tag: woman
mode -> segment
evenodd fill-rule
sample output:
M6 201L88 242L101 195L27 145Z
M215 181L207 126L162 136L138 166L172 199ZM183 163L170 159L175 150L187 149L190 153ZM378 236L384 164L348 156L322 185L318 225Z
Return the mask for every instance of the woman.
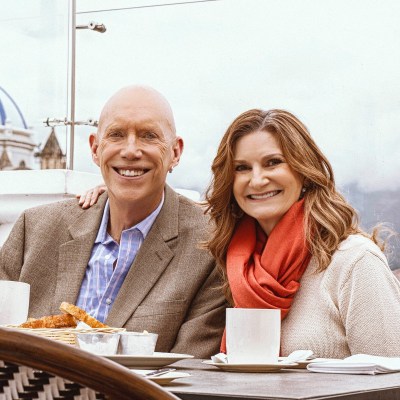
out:
M297 349L311 349L317 357L343 358L353 354L362 353L385 356L400 356L400 282L394 277L378 244L376 235L369 236L359 228L356 212L337 191L331 165L314 142L305 126L291 113L281 110L264 111L255 109L243 113L234 120L223 137L212 166L213 179L206 195L208 209L215 226L212 237L206 245L218 262L225 282L224 291L232 306L244 308L278 308L282 309L281 352L284 357ZM81 197L81 203L86 207L94 203L98 196L98 187L93 194L89 192Z
M281 353L285 356L297 349L311 349L317 357L343 358L352 354L361 353L389 356L400 356L400 284L390 270L385 257L378 246L375 235L369 236L359 228L356 212L336 190L331 165L314 142L305 126L291 113L281 110L265 111L254 109L239 115L226 131L212 165L213 179L206 195L208 210L215 224L215 230L207 246L218 262L225 280L225 293L232 306L244 308L281 308L282 314Z

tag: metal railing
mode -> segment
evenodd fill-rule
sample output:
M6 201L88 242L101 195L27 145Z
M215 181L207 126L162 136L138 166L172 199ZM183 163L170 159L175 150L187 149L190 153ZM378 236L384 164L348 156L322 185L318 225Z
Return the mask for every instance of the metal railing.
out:
M76 25L76 0L69 0L69 26L68 67L69 77L68 90L69 104L68 117L61 118L53 117L47 117L43 122L45 126L57 126L64 125L69 127L69 135L67 135L67 151L68 155L66 164L66 168L72 170L74 169L74 155L75 133L75 125L87 125L97 127L98 121L90 118L86 120L80 121L75 121L75 108L76 68L76 29L87 29L102 33L106 32L106 27L102 24L95 22L90 22L86 25Z

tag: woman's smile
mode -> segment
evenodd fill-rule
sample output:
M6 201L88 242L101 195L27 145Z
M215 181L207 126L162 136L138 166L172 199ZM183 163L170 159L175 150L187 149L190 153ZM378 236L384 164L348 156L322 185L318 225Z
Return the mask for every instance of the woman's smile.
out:
M259 194L251 194L247 196L249 199L254 200L264 200L276 196L282 192L281 190L273 190L275 191L270 191L265 193Z

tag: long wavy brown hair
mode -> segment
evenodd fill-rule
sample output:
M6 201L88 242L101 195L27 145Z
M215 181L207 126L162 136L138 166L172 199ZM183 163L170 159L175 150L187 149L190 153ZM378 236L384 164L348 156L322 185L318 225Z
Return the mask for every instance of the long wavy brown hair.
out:
M325 270L330 263L333 254L337 249L340 243L353 233L361 233L369 237L377 244L375 232L371 237L360 230L357 212L352 207L336 189L333 171L331 165L310 135L305 125L289 112L277 109L266 111L258 109L253 109L243 113L236 118L228 128L223 137L212 165L213 178L209 187L206 192L207 210L216 226L211 239L205 244L217 261L224 280L224 289L226 298L233 303L226 276L226 258L227 250L236 226L242 212L233 196L234 167L234 154L237 141L242 137L256 131L262 130L273 134L280 145L283 155L290 167L304 178L305 229L306 235L306 244L312 256L316 257L319 272Z

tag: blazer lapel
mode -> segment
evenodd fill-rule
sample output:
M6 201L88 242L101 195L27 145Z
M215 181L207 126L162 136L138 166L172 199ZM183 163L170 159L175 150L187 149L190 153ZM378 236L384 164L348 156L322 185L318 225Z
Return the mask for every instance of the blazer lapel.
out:
M62 301L66 301L75 304L92 250L94 242L98 232L107 198L107 195L102 195L96 205L87 210L78 210L78 214L73 216L73 221L68 228L69 232L69 240L61 244L59 248L59 256L57 276L57 284L54 297L54 308L58 309ZM69 215L65 218L72 218Z
M123 326L133 314L142 301L151 290L170 262L174 255L167 243L178 236L178 217L179 201L178 196L172 189L167 186L165 192L165 199L164 204L148 235L142 245L127 275L118 295L108 316L106 323L111 326Z

